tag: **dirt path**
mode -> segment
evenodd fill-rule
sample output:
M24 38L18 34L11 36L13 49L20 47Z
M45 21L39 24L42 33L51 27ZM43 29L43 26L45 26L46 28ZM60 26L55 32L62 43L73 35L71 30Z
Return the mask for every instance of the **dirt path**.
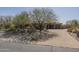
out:
M71 36L70 36L66 30L50 30L51 33L56 33L58 35L55 37L49 38L49 40L44 41L35 43L35 44L44 45L50 45L60 47L64 47L75 48L79 48L79 41L78 41Z

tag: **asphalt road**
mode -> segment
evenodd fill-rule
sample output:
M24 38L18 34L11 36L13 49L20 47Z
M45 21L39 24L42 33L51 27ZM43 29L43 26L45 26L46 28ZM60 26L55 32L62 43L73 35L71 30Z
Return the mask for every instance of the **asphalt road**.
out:
M0 43L0 52L79 52L79 49L71 48L66 48L58 47L50 46L36 45L30 45L17 43Z
M0 52L50 52L51 50L51 46L46 46L34 45L30 45L18 43L0 43Z

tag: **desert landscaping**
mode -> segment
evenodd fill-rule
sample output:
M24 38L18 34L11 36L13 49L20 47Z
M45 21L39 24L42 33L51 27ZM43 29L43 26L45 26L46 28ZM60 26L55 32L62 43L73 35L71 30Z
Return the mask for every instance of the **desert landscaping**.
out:
M7 50L8 51L55 51L53 50L60 51L79 51L79 20L77 19L73 19L65 21L65 23L58 21L61 19L58 19L57 14L55 14L53 9L51 8L32 8L34 9L28 12L29 11L23 11L13 16L0 16L0 50L3 51ZM26 8L27 10L29 9L27 8ZM76 49L78 50L75 50Z
M77 40L68 33L66 29L61 30L63 29L56 29L52 30L48 30L52 33L55 33L57 36L47 39L49 40L43 41L39 41L33 44L45 45L49 45L58 47L62 47L73 48L79 48L79 41Z

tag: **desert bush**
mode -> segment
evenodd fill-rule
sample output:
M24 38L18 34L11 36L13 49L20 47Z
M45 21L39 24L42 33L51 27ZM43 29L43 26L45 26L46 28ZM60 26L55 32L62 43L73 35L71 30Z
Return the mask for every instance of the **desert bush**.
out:
M71 20L67 22L68 32L71 32L76 33L77 31L77 29L79 25L78 20Z
M78 31L75 29L73 29L72 32L75 33Z
M78 31L74 28L68 28L67 31L69 32L76 33Z
M68 28L67 30L68 32L72 32L73 28Z

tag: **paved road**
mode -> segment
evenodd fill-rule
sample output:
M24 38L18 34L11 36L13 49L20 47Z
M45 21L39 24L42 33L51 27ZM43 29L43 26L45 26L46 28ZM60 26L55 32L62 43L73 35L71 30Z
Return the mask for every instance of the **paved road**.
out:
M51 47L50 46L46 46L34 45L30 45L18 43L0 43L0 52L50 52L51 50L50 51Z
M13 43L0 43L0 52L79 52L79 49L66 48L58 47L50 46L36 45L29 45L25 44Z
M50 38L48 40L40 42L35 43L35 44L44 45L50 45L60 47L64 47L75 48L79 48L79 41L78 41L75 39L70 35L69 34L66 30L60 30L56 29L58 30L50 30L51 33L55 33L57 36Z

